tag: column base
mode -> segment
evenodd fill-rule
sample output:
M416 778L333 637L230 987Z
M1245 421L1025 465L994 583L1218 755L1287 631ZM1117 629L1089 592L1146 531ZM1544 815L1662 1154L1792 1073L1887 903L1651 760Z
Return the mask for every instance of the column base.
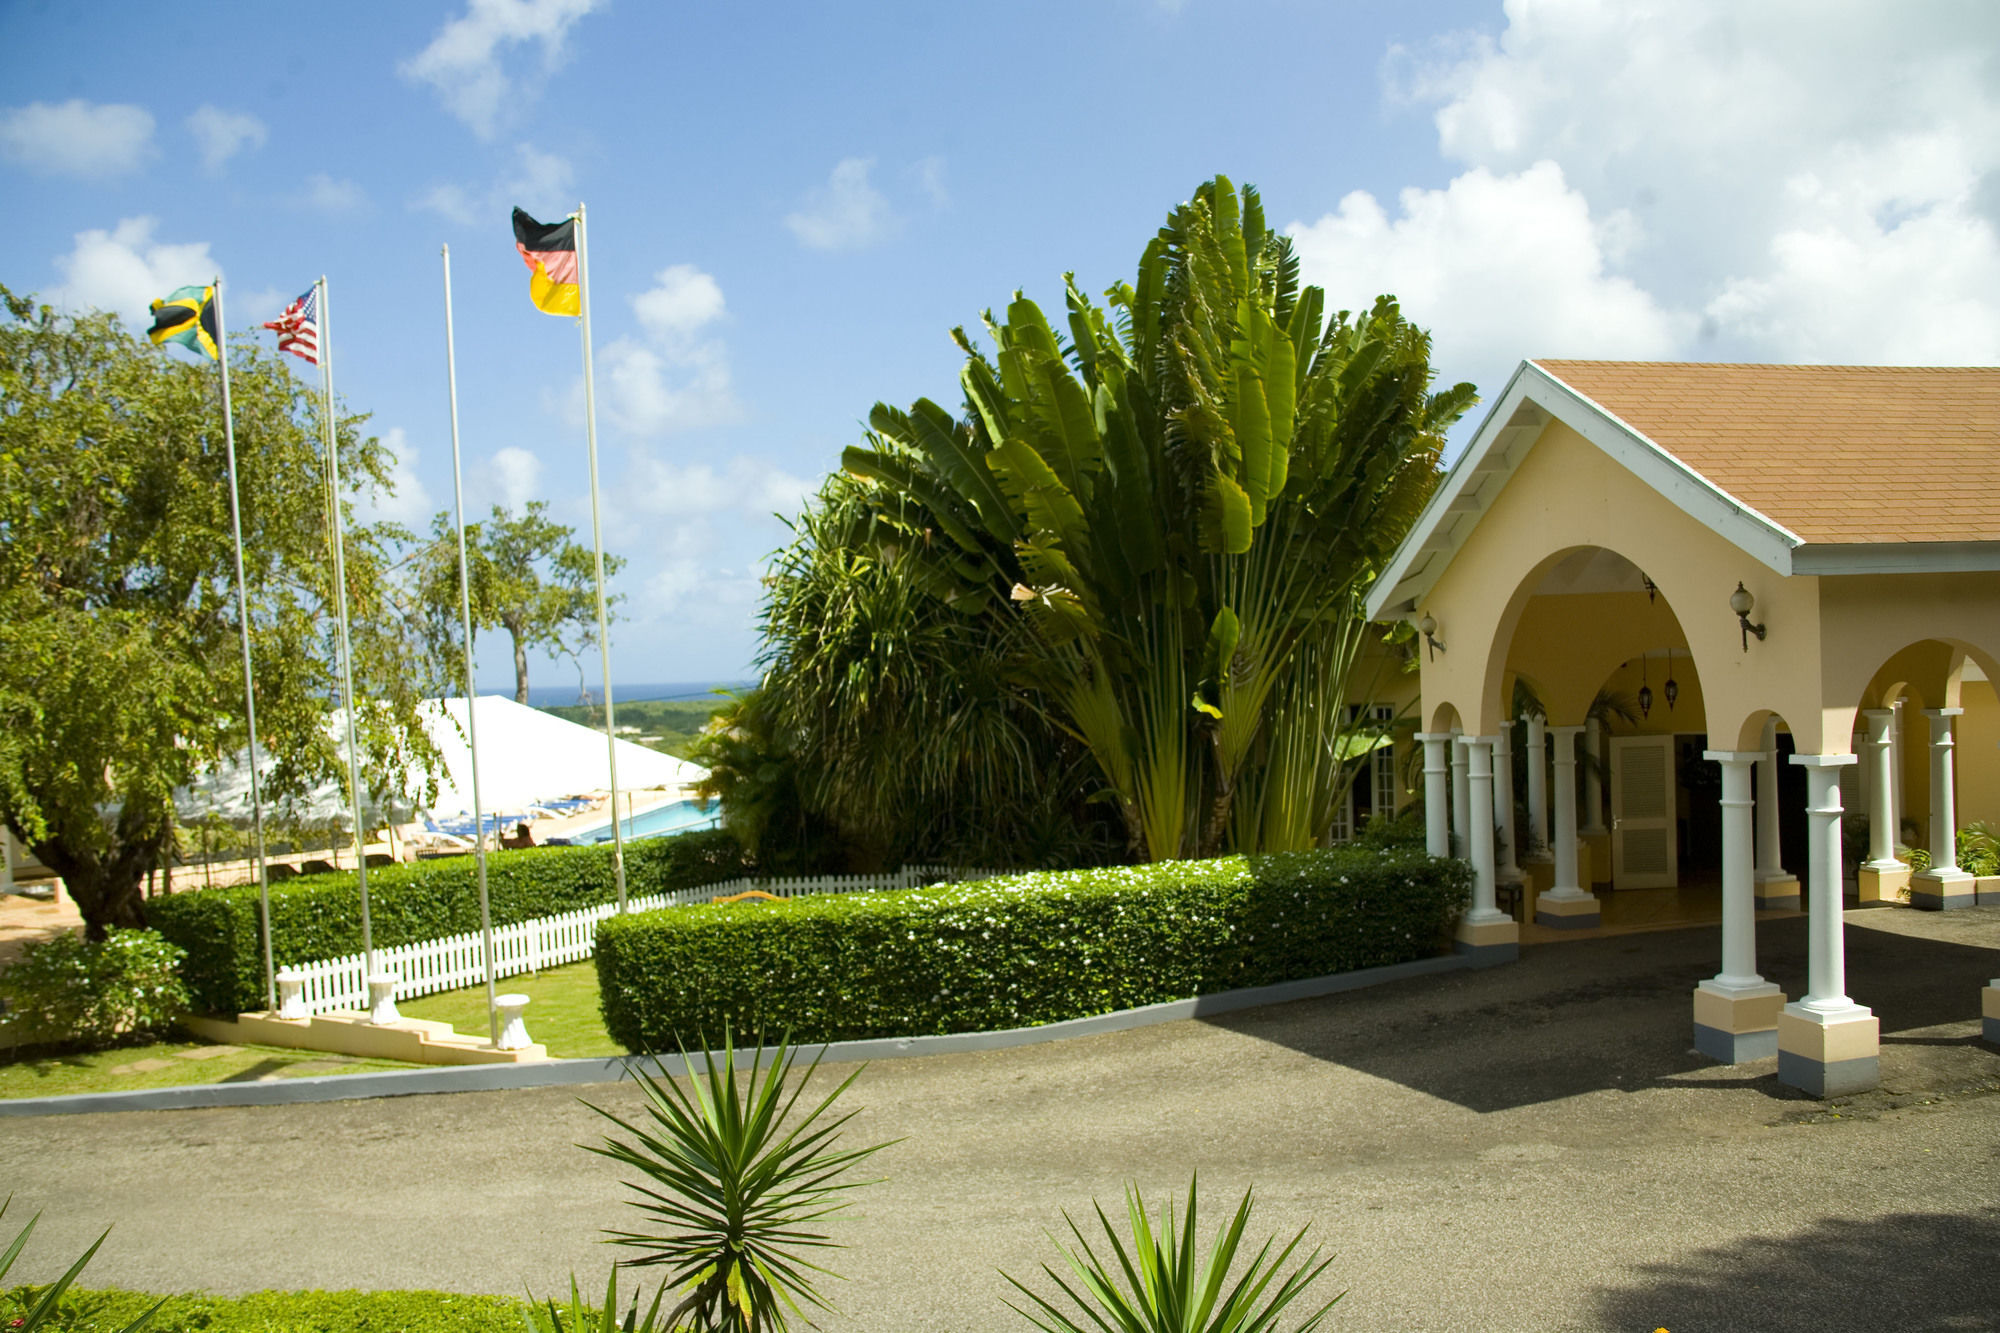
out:
M1595 887L1599 883L1609 885L1612 880L1611 833L1607 830L1601 831L1585 831L1579 835L1579 885Z
M1982 876L1975 879L1976 899L1977 905L2000 905L2000 876Z
M1976 899L1976 880L1968 873L1955 868L1947 871L1928 870L1913 875L1910 880L1910 904L1921 910L1946 910L1974 906Z
M1521 861L1524 878L1526 895L1532 898L1552 888L1554 884L1554 864L1552 858L1544 855Z
M1780 1082L1825 1099L1871 1090L1879 1084L1879 1020L1867 1009L1859 1005L1831 1014L1806 1009L1800 1001L1783 1006L1778 1019L1778 1075Z
M1801 905L1800 884L1795 876L1785 875L1768 878L1758 878L1753 886L1756 911L1798 911Z
M1457 953L1467 957L1471 967L1480 968L1500 965L1517 961L1519 956L1519 927L1516 922L1503 916L1496 920L1484 921L1461 920L1455 933L1454 948Z
M1734 1065L1779 1055L1777 1024L1786 997L1774 983L1738 988L1707 979L1698 985L1693 991L1694 1045L1699 1052L1718 1063Z
M1908 901L1912 870L1907 864L1894 862L1886 864L1864 863L1858 870L1858 902L1863 905L1882 902L1899 902Z
M2000 1045L2000 979L1995 979L1993 983L1982 990L1982 1033L1984 1040L1991 1044Z
M1595 928L1601 924L1601 911L1599 901L1592 895L1575 889L1565 890L1553 890L1539 895L1535 901L1534 920L1536 924L1559 929L1582 929Z

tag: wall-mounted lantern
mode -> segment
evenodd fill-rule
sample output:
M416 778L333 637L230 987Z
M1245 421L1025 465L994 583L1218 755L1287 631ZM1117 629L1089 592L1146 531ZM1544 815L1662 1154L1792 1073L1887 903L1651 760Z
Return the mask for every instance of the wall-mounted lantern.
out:
M1431 659L1434 660L1437 652L1445 651L1445 647L1436 639L1435 634L1438 627L1437 621L1426 610L1416 623L1416 627L1424 638L1431 652Z
M1754 596L1745 589L1743 582L1739 581L1738 587L1731 595L1729 601L1730 608L1738 617L1743 637L1743 649L1747 652L1748 638L1753 633L1761 642L1766 638L1767 628L1764 624L1752 624L1750 614L1754 607Z

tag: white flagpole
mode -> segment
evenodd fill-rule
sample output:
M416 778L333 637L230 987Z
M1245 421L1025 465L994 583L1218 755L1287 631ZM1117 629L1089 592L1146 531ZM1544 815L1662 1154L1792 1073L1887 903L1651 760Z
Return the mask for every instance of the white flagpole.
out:
M578 259L580 322L582 337L586 422L594 546L597 621L603 677L606 734L612 814L614 872L619 913L626 912L626 883L615 743L615 708L611 675L606 605L592 359L585 209L582 203L573 216Z
M338 639L343 696L347 717L347 753L364 948L364 976L371 979L376 975L366 860L361 773L358 757L359 711L355 695L344 564L344 528L338 455L338 433L332 382L330 346L330 305L327 279L323 275L316 281L319 289L319 324L316 353L321 372L323 401L323 431L326 444L329 496L329 521L338 622Z
M244 678L246 719L249 739L249 771L261 911L261 940L268 1011L278 1009L275 987L269 885L262 817L258 741L255 710L247 584L244 568L240 498L229 385L229 371L221 277L216 275L213 284L217 350L221 374L221 392L230 487L230 499Z
M472 770L471 789L476 836L475 849L491 1045L498 1047L499 1035L487 866L478 765L475 670L469 600L469 575L465 532L459 423L455 371L455 356L449 251L448 243L442 248L447 362L460 590L460 603L467 706L467 728Z

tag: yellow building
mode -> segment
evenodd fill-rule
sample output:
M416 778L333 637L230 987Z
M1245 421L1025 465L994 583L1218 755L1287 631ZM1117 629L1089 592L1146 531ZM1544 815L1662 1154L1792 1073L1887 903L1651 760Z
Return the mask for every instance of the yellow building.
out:
M1780 1079L1824 1096L1874 1086L1879 1033L1874 1015L1846 995L1842 923L1843 811L1868 818L1858 894L1942 909L1972 904L1981 886L1955 864L1955 830L1963 821L2000 818L2000 370L1541 361L1522 364L1369 595L1370 617L1407 620L1428 636L1420 683L1429 846L1471 859L1478 885L1458 943L1480 963L1516 957L1520 926L1496 907L1518 844L1551 850L1542 885L1529 870L1533 920L1557 928L1598 922L1599 889L1674 884L1686 873L1713 873L1723 897L1721 971L1694 989L1696 1046L1725 1063L1778 1054ZM1803 906L1809 914L1809 991L1793 1003L1756 972L1756 911ZM1529 830L1515 830L1506 750L1517 680L1526 684L1543 711L1527 721ZM1931 866L1917 875L1895 854L1899 840L1927 849ZM2000 1036L2000 982L1985 992L1988 1037Z

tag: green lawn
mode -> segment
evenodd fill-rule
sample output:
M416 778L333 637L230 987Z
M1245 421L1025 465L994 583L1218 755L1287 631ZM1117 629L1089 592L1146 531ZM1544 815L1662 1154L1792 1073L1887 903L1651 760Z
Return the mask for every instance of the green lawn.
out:
M121 1047L88 1053L11 1060L0 1050L0 1098L11 1099L228 1082L235 1082L415 1068L399 1062L275 1047L216 1045L192 1039Z
M496 992L527 994L532 1000L524 1015L530 1038L546 1046L551 1058L578 1058L626 1055L605 1031L599 1006L598 979L594 961L586 960L541 972L500 979L496 984ZM399 1011L408 1017L450 1022L460 1034L484 1035L488 1030L485 986L479 986L398 1002Z

